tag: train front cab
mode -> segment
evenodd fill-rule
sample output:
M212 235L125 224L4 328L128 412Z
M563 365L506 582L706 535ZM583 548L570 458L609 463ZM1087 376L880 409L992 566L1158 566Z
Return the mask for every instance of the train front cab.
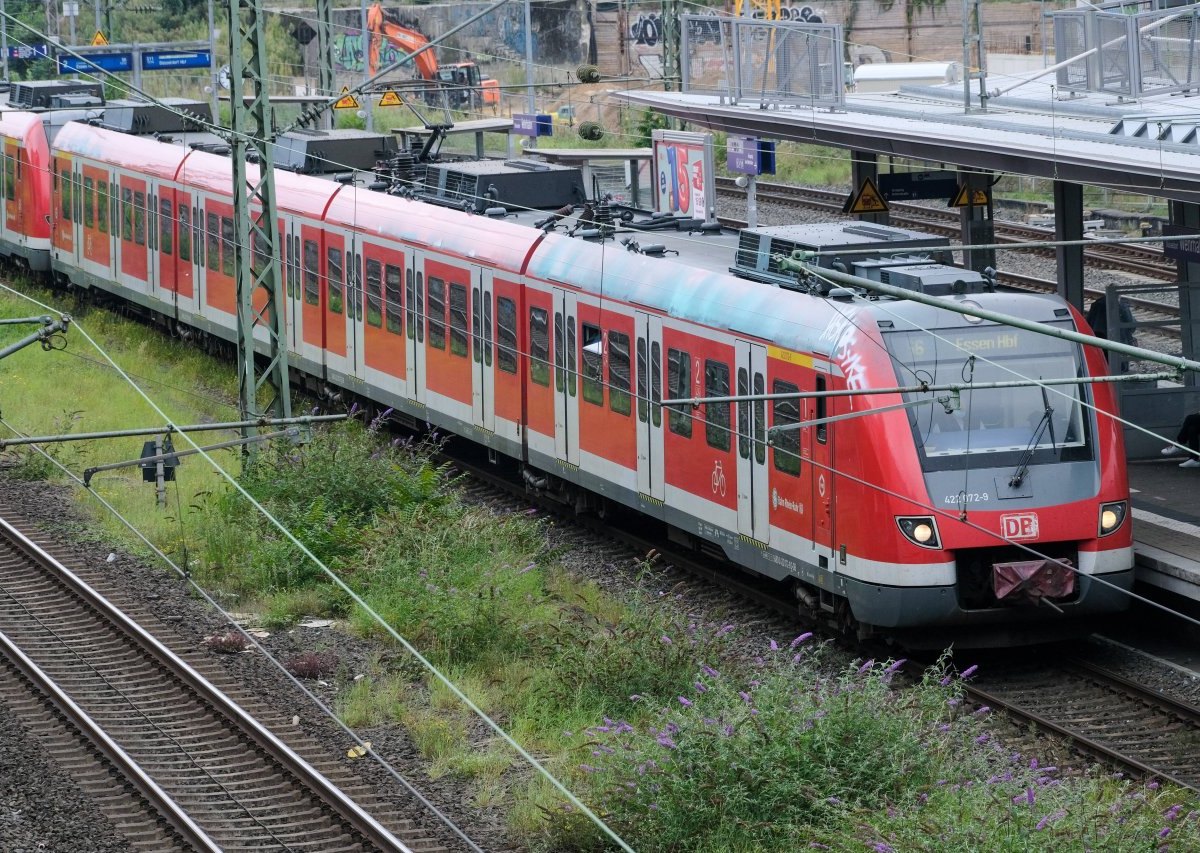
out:
M905 583L871 583L865 570L847 583L848 596L858 621L881 626L970 626L973 630L991 627L1006 635L997 642L1068 625L1077 618L1125 610L1133 580L1132 542L1122 432L1110 413L1117 411L1110 386L1081 384L966 390L949 406L931 400L939 394L905 394L910 403L923 396L927 404L879 416L890 419L891 451L877 454L878 442L867 442L863 448L891 470L879 471L883 483L913 500L892 499L887 511L889 536L839 529L839 537L860 538L865 562L895 561L893 574ZM1017 377L1054 378L1104 374L1103 361L1094 350L1032 332L987 324L926 331L890 331L882 335L893 361L904 366L895 379L918 374L931 383L1008 381ZM999 567L1040 562L1043 557L1068 561L1076 568L1066 589L1054 584L1055 569L1046 565L1015 588L1006 592ZM1070 328L1070 320L1053 317L1042 320ZM912 436L905 453L899 439ZM965 358L964 353L986 354L986 358Z
M50 224L47 215L50 203L50 154L44 128L40 116L22 112L6 112L0 115L0 145L3 162L0 175L0 254L18 259L31 270L44 271L50 268Z

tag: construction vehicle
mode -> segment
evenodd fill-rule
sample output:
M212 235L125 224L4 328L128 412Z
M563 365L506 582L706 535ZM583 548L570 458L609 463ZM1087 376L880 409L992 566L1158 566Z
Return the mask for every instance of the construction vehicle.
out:
M493 79L483 79L476 63L469 61L439 66L433 50L427 50L414 58L413 63L421 78L436 85L425 90L425 99L432 102L445 97L452 108L477 108L483 106L498 107L500 99L499 82ZM368 52L369 74L374 75L379 69L381 50L384 40L405 53L412 54L428 44L429 39L418 31L401 25L387 15L380 2L376 2L368 9L367 26L370 37Z

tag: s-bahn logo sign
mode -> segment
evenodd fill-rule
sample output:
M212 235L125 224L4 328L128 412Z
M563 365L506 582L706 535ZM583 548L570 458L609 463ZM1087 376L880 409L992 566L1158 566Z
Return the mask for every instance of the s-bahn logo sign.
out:
M1025 513L1005 514L1000 516L1001 531L1004 538L1010 540L1035 539L1039 534L1039 523L1037 513Z

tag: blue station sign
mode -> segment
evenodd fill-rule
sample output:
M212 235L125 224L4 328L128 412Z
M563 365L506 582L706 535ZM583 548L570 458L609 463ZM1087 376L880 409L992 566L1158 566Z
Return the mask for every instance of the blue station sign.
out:
M77 73L88 73L98 68L111 72L127 72L133 70L133 52L118 52L114 53L93 53L81 58L69 55L58 55L58 74Z
M775 146L773 141L762 140L756 137L730 135L727 139L726 150L728 171L748 175L771 174L775 173Z
M141 60L143 70L162 70L204 68L211 67L212 63L211 51L206 50L184 51L165 51L147 51L142 53Z
M512 114L513 125L512 132L515 134L533 137L540 136L553 136L552 116L544 114Z
M9 59L18 60L24 60L49 58L50 54L49 45L45 43L35 43L37 44L19 45L10 45L8 48L8 55Z

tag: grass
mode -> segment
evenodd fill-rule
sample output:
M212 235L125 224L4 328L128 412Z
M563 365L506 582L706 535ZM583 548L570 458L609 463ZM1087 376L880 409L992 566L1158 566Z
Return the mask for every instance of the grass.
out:
M964 706L959 679L935 670L916 688L897 690L890 662L862 664L832 676L811 636L786 639L744 663L735 625L709 626L692 621L648 580L619 600L565 571L545 544L546 520L532 512L499 517L460 501L452 476L430 459L432 445L406 444L356 420L318 431L307 446L274 445L242 477L242 483L378 612L638 850L741 851L815 849L850 850L1183 850L1200 848L1200 802L1190 795L1099 773L1067 774L1010 751L990 736L986 712ZM387 638L382 627L201 464L184 465L172 514L153 508L153 492L132 476L100 479L97 486L171 551L189 554L193 578L228 601L284 627L304 615L338 616L362 635ZM476 803L503 811L515 837L532 850L609 850L603 837L464 708L456 695L406 656L378 658L359 681L341 680L337 703L347 723L359 728L399 721L425 757L431 774L461 779ZM0 363L6 417L29 431L50 431L56 417L77 431L154 422L110 371L62 352L25 351ZM129 370L158 379L170 363L170 386L155 391L178 420L227 416L232 371L154 333L98 310L72 304L71 310ZM68 448L73 465L136 455L141 445ZM33 313L7 298L0 305L7 317ZM6 341L20 334L1 326Z

